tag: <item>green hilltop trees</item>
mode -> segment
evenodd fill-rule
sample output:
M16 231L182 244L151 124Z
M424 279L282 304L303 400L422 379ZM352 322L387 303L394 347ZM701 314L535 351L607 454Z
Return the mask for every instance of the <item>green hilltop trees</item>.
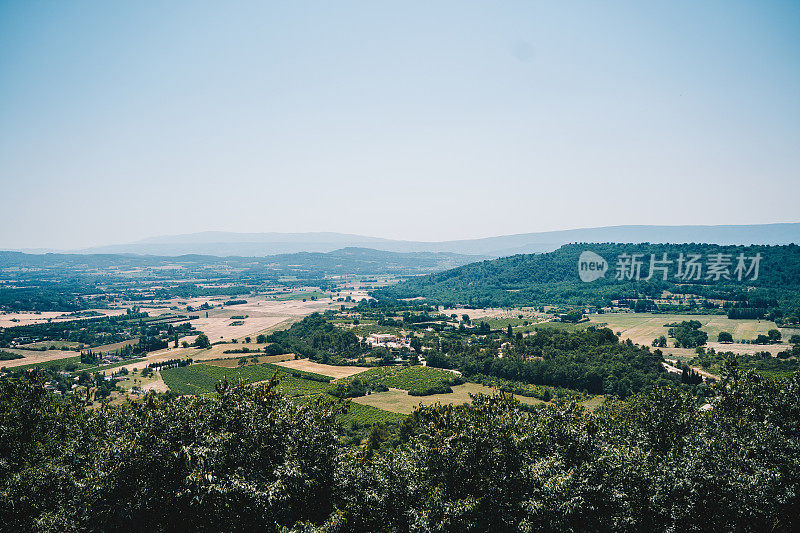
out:
M203 349L210 348L211 344L208 338L204 333L200 333L196 338L193 344L195 347Z
M442 272L406 279L397 284L372 291L371 295L381 298L401 298L424 297L426 303L450 306L500 307L558 305L577 307L611 305L612 300L638 311L674 312L687 310L693 305L657 304L653 301L667 291L675 295L692 296L725 301L724 309L708 308L707 312L726 313L729 318L768 318L787 323L800 323L800 246L725 246L709 244L591 244L567 244L555 251L541 254L523 254L468 264ZM578 258L586 249L598 253L608 261L608 271L603 278L587 283L581 281L578 274ZM703 259L703 269L699 279L677 279L679 255L699 254ZM761 253L762 259L757 280L751 272L740 281L735 271L736 259L741 253L750 258ZM639 280L624 276L618 277L617 258L625 256L638 256L642 262ZM732 261L731 269L718 279L708 271L706 260L719 254L727 255ZM652 258L663 258L665 253L671 262L666 281L658 269L650 278L650 262Z
M720 332L718 335L718 342L723 343L731 343L733 342L733 338L731 333L727 332Z

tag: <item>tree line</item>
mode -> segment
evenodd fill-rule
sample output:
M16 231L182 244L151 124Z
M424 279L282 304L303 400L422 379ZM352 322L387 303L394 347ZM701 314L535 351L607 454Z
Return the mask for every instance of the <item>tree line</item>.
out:
M530 410L509 396L476 397L469 406L434 406L419 409L401 423L393 446L379 426L362 445L344 445L336 420L349 404L319 398L304 402L293 401L276 393L276 382L248 387L219 383L215 396L195 397L146 396L143 400L91 409L77 396L60 397L46 392L35 373L0 380L0 522L8 531L285 531L289 532L532 531L791 531L800 528L800 373L776 382L731 367L708 400L711 409L699 409L695 397L674 387L658 387L625 401L611 400L592 413L571 401Z

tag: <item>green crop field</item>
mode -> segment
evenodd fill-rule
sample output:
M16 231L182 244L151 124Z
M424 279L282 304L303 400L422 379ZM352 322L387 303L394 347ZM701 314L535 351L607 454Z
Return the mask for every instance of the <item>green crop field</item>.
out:
M224 376L220 376L214 375L210 372L203 369L206 365L192 365L190 366L166 369L161 371L162 378L171 391L179 395L194 394L207 394L215 391L215 386Z
M342 425L350 424L354 422L362 426L367 426L379 423L396 423L401 421L407 416L403 414L385 410L374 406L351 402L347 412L341 415L338 420Z
M391 375L387 376L383 379L383 384L391 388L397 388L405 390L423 389L434 386L450 384L457 376L452 372L446 370L417 366L413 366L401 370Z
M339 401L335 397L325 394L333 387L327 383L294 376L293 372L274 365L257 365L235 368L223 368L200 364L190 365L191 366L166 369L161 372L162 377L170 390L180 395L193 395L212 394L216 392L215 385L225 378L232 384L240 380L245 383L252 383L270 380L277 370L280 380L277 391L298 401L305 401L322 394L334 401ZM384 410L377 407L352 402L347 411L339 416L338 420L341 424L348 425L355 423L361 426L370 426L377 423L396 423L406 417L402 414Z
M400 371L402 367L394 366L385 366L383 367L375 367L358 374L357 377L366 383L381 383L385 378L394 374ZM353 379L352 377L346 379L350 380Z
M440 369L418 366L406 367L389 366L385 367L375 367L347 379L358 379L367 384L381 384L387 387L408 390L423 389L440 385L450 384L457 376L452 372Z
M413 367L375 367L348 379L360 379L369 383L381 383L391 388L403 390L386 393L373 393L353 401L347 413L341 415L340 422L344 424L356 423L365 426L383 422L388 423L397 423L417 405L441 401L448 403L464 403L469 401L469 393L492 393L492 388L471 384L454 387L454 393L433 395L424 398L408 396L408 390L423 389L442 384L449 384L456 377L451 371L417 366ZM325 381L331 378L308 372L299 371L271 364L254 365L232 368L225 368L202 364L195 364L184 367L166 369L161 372L164 382L175 394L213 394L217 383L224 379L231 383L252 383L270 380L276 371L281 379L277 390L287 396L295 398L300 401L331 392L334 385ZM521 402L538 403L536 399L520 397Z
M169 389L177 394L206 394L215 392L215 385L225 378L231 383L241 382L246 383L252 383L271 379L276 372L281 379L279 390L288 396L300 396L325 392L330 389L329 377L311 373L289 369L270 364L254 365L232 368L219 367L201 364L197 364L184 367L166 369L161 372L162 377Z

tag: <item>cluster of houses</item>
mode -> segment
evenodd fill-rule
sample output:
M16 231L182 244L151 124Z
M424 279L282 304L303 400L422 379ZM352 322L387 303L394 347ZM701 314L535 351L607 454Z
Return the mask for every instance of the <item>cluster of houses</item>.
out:
M109 364L119 362L125 360L118 355L114 353L108 353L103 355L100 361L103 364Z
M399 349L404 347L410 349L410 339L407 337L398 337L397 335L385 333L373 333L364 340L373 347L384 347L392 349Z
M374 333L361 340L373 347L382 347L391 350L400 350L404 348L412 352L411 343L411 337L402 336L398 336L394 334L382 333ZM428 365L425 359L420 353L418 356L419 363L423 366ZM400 354L395 360L396 363L402 363L404 360Z

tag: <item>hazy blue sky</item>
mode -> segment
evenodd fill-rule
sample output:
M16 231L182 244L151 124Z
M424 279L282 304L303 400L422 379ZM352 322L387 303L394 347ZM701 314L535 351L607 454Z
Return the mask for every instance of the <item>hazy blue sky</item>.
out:
M800 2L359 2L50 2L0 0L0 185L2 190L0 246L63 248L130 241L153 235L202 231L338 231L417 240L439 240L601 225L790 222L800 218Z

